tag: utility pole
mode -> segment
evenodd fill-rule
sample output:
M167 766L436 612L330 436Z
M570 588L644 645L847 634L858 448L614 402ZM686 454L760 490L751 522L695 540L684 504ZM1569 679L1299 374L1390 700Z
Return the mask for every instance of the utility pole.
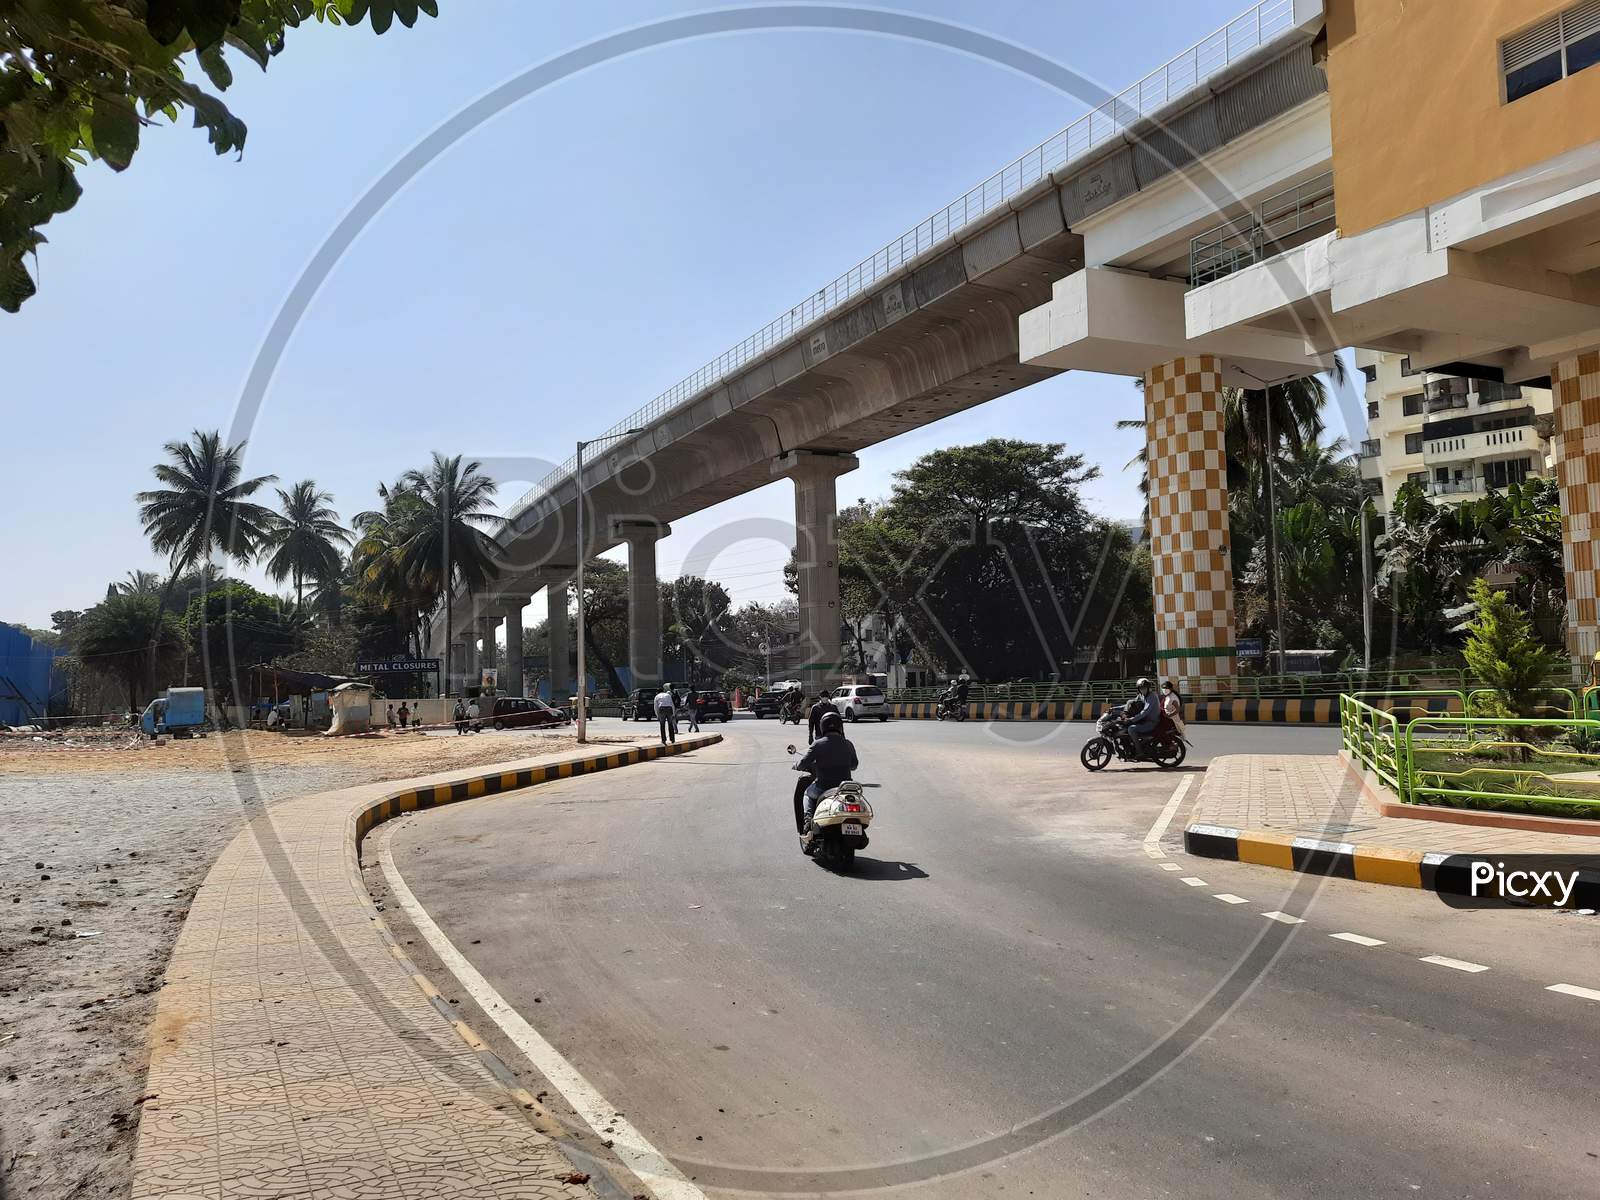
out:
M574 478L576 486L576 554L577 630L575 713L577 741L581 744L586 743L587 702L585 597L584 590L584 570L586 554L583 467L583 454L586 446L611 441L642 432L641 428L633 428L618 433L576 442L575 467Z
M1372 585L1370 575L1369 540L1369 518L1370 504L1367 498L1363 497L1360 518L1360 544L1362 587L1362 605L1364 648L1363 662L1365 671L1370 673L1372 665Z

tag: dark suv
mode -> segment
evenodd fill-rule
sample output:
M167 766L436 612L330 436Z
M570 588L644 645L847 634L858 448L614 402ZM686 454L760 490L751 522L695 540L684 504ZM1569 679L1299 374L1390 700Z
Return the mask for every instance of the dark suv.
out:
M633 691L622 703L621 717L625 720L655 721L654 698L659 689L653 688L640 688Z
M717 690L697 691L695 695L695 706L697 718L701 723L715 719L724 722L731 720L732 712L731 703L725 692Z

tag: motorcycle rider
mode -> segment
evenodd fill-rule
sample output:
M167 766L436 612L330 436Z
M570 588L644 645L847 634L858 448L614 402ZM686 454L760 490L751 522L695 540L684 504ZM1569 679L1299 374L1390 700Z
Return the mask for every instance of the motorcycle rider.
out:
M859 762L855 747L844 735L843 720L835 710L823 714L819 722L820 735L797 765L794 770L811 774L812 778L803 795L803 811L797 812L797 823L801 832L805 831L815 806L825 792L852 778L852 771L858 768Z
M1124 732L1131 738L1135 756L1144 757L1149 736L1156 730L1162 715L1162 705L1160 699L1156 696L1152 680L1147 677L1141 677L1136 684L1137 695L1126 706L1131 710L1136 701L1141 706L1124 726Z
M787 718L791 717L798 722L803 706L803 696L799 686L791 685L785 692L781 704L781 711L782 717Z

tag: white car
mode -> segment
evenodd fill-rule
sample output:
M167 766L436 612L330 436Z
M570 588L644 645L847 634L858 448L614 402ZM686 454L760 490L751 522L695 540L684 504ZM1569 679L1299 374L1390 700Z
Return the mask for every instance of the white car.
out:
M863 718L875 718L881 721L887 721L889 717L889 708L884 692L878 686L870 684L851 684L837 688L831 698L832 704L845 720L853 722Z

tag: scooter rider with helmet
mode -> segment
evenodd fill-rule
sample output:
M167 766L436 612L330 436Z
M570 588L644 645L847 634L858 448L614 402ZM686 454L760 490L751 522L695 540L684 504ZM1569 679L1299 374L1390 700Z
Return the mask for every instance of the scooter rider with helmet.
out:
M836 711L823 713L819 722L819 737L793 769L812 775L811 783L805 788L802 807L797 794L796 818L798 831L804 833L816 804L827 791L852 778L852 772L860 765L854 745L844 736L843 720Z

